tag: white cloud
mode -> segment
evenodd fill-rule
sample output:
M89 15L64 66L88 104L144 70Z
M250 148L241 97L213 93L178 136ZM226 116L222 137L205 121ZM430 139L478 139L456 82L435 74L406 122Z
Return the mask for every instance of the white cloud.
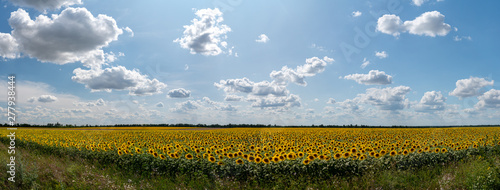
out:
M188 90L181 88L177 88L179 89L173 89L168 92L167 96L171 98L186 98L190 97L191 92Z
M164 107L164 104L162 102L158 102L155 106L160 108Z
M399 16L386 14L379 18L377 22L377 30L383 33L388 34L395 36L395 37L400 35L400 32L405 30L401 20Z
M421 99L419 103L419 104L416 105L415 109L416 111L427 112L431 112L435 111L444 110L445 109L445 105L446 97L443 96L440 91L427 91Z
M259 38L254 41L261 43L266 43L270 40L267 35L263 34L262 34L257 37Z
M165 88L167 85L161 82L156 79L151 80L145 75L140 74L138 70L128 70L122 66L113 67L104 69L99 69L93 68L89 70L84 70L80 68L75 69L73 72L76 75L72 77L72 80L85 85L85 86L93 91L99 91L103 90L109 92L113 90L123 90L128 89L130 95L150 95L154 94L161 93L161 89Z
M465 40L472 41L472 40L471 36L460 36L462 37L458 36L456 36L452 39L454 39L454 41L461 41L465 39Z
M328 99L327 104L335 104L336 102L337 101L333 98L329 98L329 101Z
M412 21L404 21L404 25L406 29L411 34L420 35L424 35L428 36L435 37L436 35L443 36L447 35L451 30L451 25L444 23L444 15L437 11L430 11L432 12L427 12L418 17Z
M417 6L421 6L425 1L429 1L427 0L412 0L413 4Z
M43 103L47 103L54 102L58 100L58 98L52 95L42 95L38 97L32 97L27 100L28 102L32 103L36 101Z
M73 105L78 106L86 106L90 107L97 106L104 106L106 105L106 101L105 101L101 98L99 98L99 99L95 101L83 102L77 102L73 103Z
M211 99L207 97L203 97L201 101L197 101L199 102L199 104L205 103L207 106L207 108L215 110L224 111L237 111L237 108L229 104L225 104L221 102L218 102L210 100Z
M187 64L186 63L184 69L185 71L189 70L189 65Z
M244 93L259 96L275 95L276 96L284 96L288 94L288 91L285 86L281 86L271 82L266 81L256 82L251 81L247 78L240 79L234 79L222 80L218 83L213 84L219 89L223 89L227 93Z
M384 85L391 84L392 82L392 76L388 75L383 71L374 70L370 70L368 74L353 74L345 76L344 75L344 79L353 80L360 84L369 85Z
M274 70L270 73L270 77L275 81L280 84L282 85L286 85L288 83L286 82L291 82L295 83L299 85L306 86L307 84L304 80L305 76L301 74L299 74L296 70L286 67L288 66L283 66L281 70L279 71L274 71Z
M15 5L20 6L34 8L41 12L43 12L47 10L54 10L58 9L62 7L67 7L72 5L81 4L82 4L82 0L8 0L10 1Z
M0 33L0 57L11 59L14 59L19 57L19 46L15 39L9 34L5 33Z
M394 111L403 109L408 107L409 103L408 99L405 98L405 95L411 90L410 87L404 86L400 86L396 87L389 87L381 89L375 88L371 88L367 89L365 94L358 95L361 102L365 103L370 104L377 107L382 110L390 110Z
M123 33L121 29L117 27L116 21L111 17L100 14L95 18L86 8L67 8L58 15L54 13L50 18L44 15L39 15L35 20L31 20L30 16L25 10L21 9L11 13L9 24L13 28L12 35L19 47L19 52L25 54L42 62L50 62L58 64L63 64L77 62L83 62L87 67L104 65L105 55L102 48L106 46L111 42L117 40L119 35Z
M375 54L378 58L383 59L388 57L388 55L385 51L381 51L381 52L376 51Z
M354 17L358 17L362 15L362 12L358 11L354 11L353 13L352 11L352 16Z
M494 82L493 80L489 81L488 81L483 78L471 77L468 79L462 79L457 81L456 83L456 87L453 91L449 93L449 95L456 96L460 98L470 97L474 96L478 96L482 94L480 91L483 88L487 86L493 86Z
M225 99L223 100L228 101L240 101L245 97L234 95L226 95Z
M314 57L306 59L306 64L299 66L296 69L298 73L303 75L306 76L313 76L324 71L327 64L328 63L330 63L334 61L335 60L326 56L322 59L318 58L319 57Z
M130 38L131 37L134 37L134 33L132 29L128 27L125 27L124 30L129 33Z
M387 14L379 18L377 24L377 30L383 33L388 34L395 36L399 36L403 32L408 32L415 35L423 35L432 37L439 36L444 36L448 34L451 30L451 25L444 23L444 15L437 11L429 11L431 12L426 12L421 15L413 20L402 23L402 21L399 16Z
M366 59L368 58L364 58L363 61L362 66L361 64L361 68L363 68L363 69L367 67L370 63L371 62Z
M284 108L299 107L301 106L300 97L296 95L292 94L288 95L290 96L268 96L264 98L249 99L251 100L249 101L253 101L252 106L252 107L269 108L282 107Z
M289 82L293 82L299 85L305 86L308 84L303 80L307 76L313 76L324 71L327 64L332 62L335 60L326 56L322 59L318 58L319 57L314 57L306 59L306 64L298 66L296 69L287 68L289 67L285 66L284 65L280 71L274 71L274 70L270 73L270 77L277 83L281 85L285 85Z
M199 18L194 18L191 25L184 25L185 30L182 37L174 40L174 42L179 43L181 47L185 49L189 49L191 54L195 54L197 53L208 56L214 56L218 55L223 52L220 46L226 49L227 43L225 40L227 37L226 33L231 31L230 27L220 23L223 21L222 12L218 8L212 9L203 9L199 10L194 14Z
M478 97L479 102L477 103L475 107L480 108L500 108L500 90L491 89L482 95Z
M184 102L178 103L176 103L176 107L171 109L169 109L173 112L182 113L186 113L190 111L198 109L198 108L202 106L197 102L195 101L189 100Z

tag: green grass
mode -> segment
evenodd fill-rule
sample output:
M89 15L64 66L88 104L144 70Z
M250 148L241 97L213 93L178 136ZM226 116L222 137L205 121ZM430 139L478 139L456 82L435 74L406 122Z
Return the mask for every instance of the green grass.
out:
M28 147L16 147L16 183L7 182L8 173L0 172L0 178L4 179L0 184L0 189L500 189L500 154L483 153L471 156L464 159L430 166L423 166L415 169L375 168L370 169L361 175L339 176L332 176L325 180L301 174L297 175L292 173L285 175L281 174L273 176L273 180L264 182L252 179L240 181L230 177L222 178L207 176L201 172L186 173L171 177L163 175L159 175L152 172L148 175L144 175L144 172L130 171L123 169L115 164L101 164L95 161L67 155L53 155ZM7 146L0 142L0 161L8 164ZM5 163L3 168L7 168Z

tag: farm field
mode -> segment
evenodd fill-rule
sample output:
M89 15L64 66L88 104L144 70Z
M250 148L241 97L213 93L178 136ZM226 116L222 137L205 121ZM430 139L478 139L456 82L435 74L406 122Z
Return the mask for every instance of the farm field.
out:
M344 128L238 128L203 130L176 128L167 131L161 128L108 130L97 129L75 130L16 129L17 145L27 149L36 149L39 155L57 155L74 159L78 158L102 165L111 164L121 171L132 172L143 177L147 176L164 177L184 175L203 176L208 182L200 187L211 186L210 181L224 180L228 183L241 183L256 187L266 187L284 179L307 179L307 183L315 183L322 181L362 179L366 176L377 176L387 172L434 171L436 166L447 166L452 164L472 162L470 159L484 160L485 167L473 167L485 170L470 179L470 183L457 186L447 184L447 188L494 188L499 186L499 173L500 127L486 127L482 128L415 128L405 129L371 128L356 129ZM2 130L2 143L8 145L7 130ZM376 188L377 183L365 185ZM386 179L377 179L382 183ZM395 180L399 176L392 176Z

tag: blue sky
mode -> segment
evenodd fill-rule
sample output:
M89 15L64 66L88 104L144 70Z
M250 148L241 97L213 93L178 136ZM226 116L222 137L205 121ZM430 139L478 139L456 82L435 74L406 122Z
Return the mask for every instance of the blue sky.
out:
M500 118L500 91L497 83L500 70L497 57L500 28L495 21L500 15L495 9L500 3L495 1L480 2L441 0L334 1L249 1L245 0L181 1L131 1L53 0L41 2L28 0L0 0L0 88L7 90L7 76L14 73L17 78L17 100L18 122L42 124L53 122L78 124L153 123L249 123L291 125L333 124L402 125L444 125L499 124ZM6 122L6 92L0 95L2 118Z

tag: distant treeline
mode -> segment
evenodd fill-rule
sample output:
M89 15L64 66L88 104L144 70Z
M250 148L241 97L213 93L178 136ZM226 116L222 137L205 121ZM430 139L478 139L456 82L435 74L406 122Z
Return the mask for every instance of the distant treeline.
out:
M183 123L173 124L126 124L104 125L83 125L61 124L58 122L56 123L49 123L45 125L27 124L16 124L13 126L8 125L7 123L3 124L3 127L23 127L64 128L94 127L192 127L215 128L440 128L463 127L496 127L500 125L466 125L444 126L403 126L399 125L387 126L380 126L358 125L319 125L288 125L284 126L280 125L250 124L226 124L228 125L212 124L209 125L205 124L187 124Z

